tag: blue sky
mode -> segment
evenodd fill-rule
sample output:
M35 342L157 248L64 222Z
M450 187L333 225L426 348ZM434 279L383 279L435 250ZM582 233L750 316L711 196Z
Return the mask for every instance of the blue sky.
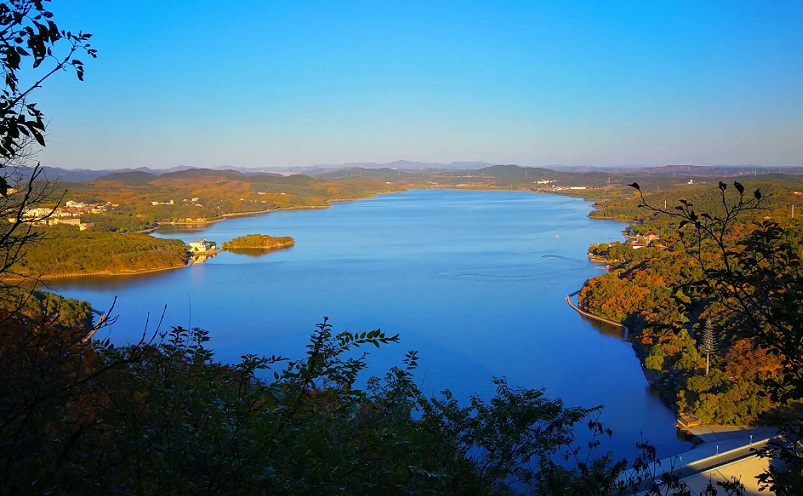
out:
M287 166L351 162L385 162L402 159L431 162L480 161L537 166L556 164L586 165L755 164L770 166L803 165L803 1L499 1L242 1L54 0L52 8L61 27L93 33L99 59L87 61L85 83L65 73L47 82L35 97L50 120L48 146L39 157L45 165L79 168L202 166Z

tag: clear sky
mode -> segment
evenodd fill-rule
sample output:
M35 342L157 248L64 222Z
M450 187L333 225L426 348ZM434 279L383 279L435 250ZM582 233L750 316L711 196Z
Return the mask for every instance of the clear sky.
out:
M770 166L803 165L803 0L715 1L416 1L188 0L55 0L52 8L61 27L93 33L99 59L87 61L85 82L80 83L69 73L47 82L35 97L50 120L48 148L39 155L44 165L74 168L167 167L181 165L284 166L406 160L433 162L474 161L539 166L554 164L581 165L753 164Z

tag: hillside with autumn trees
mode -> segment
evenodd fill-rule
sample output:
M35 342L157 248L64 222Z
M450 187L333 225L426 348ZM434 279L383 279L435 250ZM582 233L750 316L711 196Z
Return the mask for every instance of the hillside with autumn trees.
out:
M233 215L261 213L284 209L316 207L325 207L332 201L358 199L384 192L401 191L400 187L378 179L357 177L332 180L321 180L302 175L246 174L236 171L224 171L200 169L192 169L158 175L141 172L118 173L104 176L92 181L76 183L62 183L60 187L65 201L97 202L108 205L106 212L85 215L82 220L93 223L96 230L126 231L145 230L161 224L201 224L220 220Z
M755 238L777 224L778 239L773 241L786 248L777 254L777 260L791 265L803 255L803 232L799 217L793 217L793 206L801 206L800 182L787 177L784 184L746 181L740 187L761 192L760 208L743 209L731 219L720 239L700 239L689 236L689 218L682 226L673 212L680 216L684 209L704 213L697 222L717 219L717 213L723 211L723 197L720 190L710 185L681 185L659 192L632 192L624 198L596 203L599 208L592 216L627 219L633 222L626 231L630 240L592 246L589 254L610 264L610 272L587 281L579 293L580 307L594 314L623 323L629 327L634 346L643 362L646 375L678 412L691 412L705 422L736 424L773 423L773 416L790 405L772 393L777 383L783 381L785 355L757 345L755 337L743 332L738 323L746 320L746 312L734 298L721 298L700 283L707 277L705 267L722 271L728 269L717 246L729 246L726 257L749 251Z

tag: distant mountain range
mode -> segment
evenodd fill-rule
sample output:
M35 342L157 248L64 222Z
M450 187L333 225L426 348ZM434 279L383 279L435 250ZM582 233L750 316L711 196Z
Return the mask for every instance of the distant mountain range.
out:
M164 169L155 169L146 167L111 169L70 169L46 166L42 167L47 178L51 180L57 180L69 182L91 181L100 177L112 174L138 172L156 175L179 172L193 169L232 170L248 175L257 174L294 174L317 175L336 170L363 169L389 169L409 171L438 170L474 170L495 165L487 162L454 162L447 164L434 162L430 163L401 160L382 164L372 162L358 163L348 163L337 165L324 164L307 166L273 167L242 167L225 165L211 168L206 168L183 165ZM19 170L25 175L25 167Z
M345 169L389 169L407 171L444 170L475 170L495 165L493 163L481 162L453 162L449 163L425 162L421 162L402 160L386 163L365 162L337 164L323 164L308 166L304 166L280 168L261 168L271 173L277 171L307 174L321 174L329 171Z
M636 175L707 177L716 176L759 175L779 173L794 175L803 175L803 167L770 167L755 165L714 165L708 166L675 164L655 167L623 166L579 166L551 165L547 167L523 167L511 164L503 165L481 162L452 162L447 164L434 162L419 162L401 160L387 163L378 163L370 162L333 165L324 164L309 166L285 167L251 167L221 166L210 169L183 165L165 169L133 168L93 170L87 169L70 169L42 166L46 179L70 182L92 181L103 176L125 174L132 178L138 175L158 175L195 170L235 171L245 175L269 174L274 175L302 174L307 175L336 177L342 175L348 175L347 171L371 170L400 171L413 173L420 172L453 171L476 171L488 176L501 177L513 177L530 175L552 171L587 174L608 172L617 174ZM22 168L17 170L25 177L30 173L30 169Z

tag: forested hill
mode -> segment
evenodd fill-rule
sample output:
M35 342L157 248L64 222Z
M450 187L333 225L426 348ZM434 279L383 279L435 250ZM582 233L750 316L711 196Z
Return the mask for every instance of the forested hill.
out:
M641 177L636 179L643 189L648 200L655 206L675 205L679 199L684 198L697 206L699 211L707 211L716 207L720 201L714 194L718 180L714 180L667 184L667 178ZM798 194L803 188L803 176L773 175L750 177L743 179L745 187L761 190L766 198L763 207L763 216L774 216L780 218L791 215L791 205L803 198ZM629 221L637 221L641 225L645 225L649 219L649 226L635 228L645 232L651 228L656 228L655 223L659 223L666 229L671 223L671 217L657 217L639 206L642 202L637 192L628 187L621 194L595 197L597 210L591 212L591 217L612 218Z
M768 182L775 175L744 179L742 183L685 184L657 192L640 184L643 196L638 191L597 202L600 209L591 214L631 221L628 241L591 245L590 254L608 262L611 271L587 281L578 295L581 307L594 314L626 324L650 380L677 411L692 413L707 423L738 424L770 423L789 406L771 393L777 383L792 380L799 372L792 357L800 355L799 345L776 350L744 332L748 328L768 329L766 322L791 313L799 302L785 301L794 290L800 261L803 257L803 226L801 219L803 177L781 176L782 181ZM711 277L723 277L727 283L711 286ZM700 227L701 237L692 228L698 226L713 226L709 233ZM745 194L741 199L735 190L741 187ZM792 333L790 324L781 334ZM643 208L645 201L655 209ZM761 281L759 290L751 289Z

